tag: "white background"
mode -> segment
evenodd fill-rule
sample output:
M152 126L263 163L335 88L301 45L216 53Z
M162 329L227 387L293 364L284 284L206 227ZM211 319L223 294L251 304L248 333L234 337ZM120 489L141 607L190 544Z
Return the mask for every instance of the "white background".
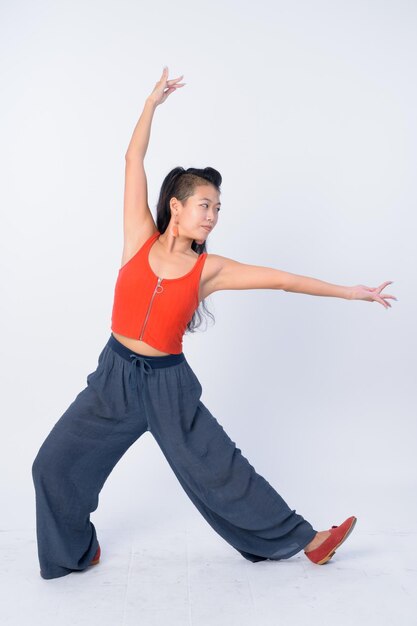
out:
M170 79L183 74L186 84L156 110L145 164L148 177L149 203L154 215L161 182L172 167L216 167L223 176L219 222L208 240L208 251L247 263L273 267L342 285L394 283L384 291L399 297L387 311L381 304L266 290L216 292L206 302L216 319L205 331L184 337L184 352L203 386L202 400L255 467L296 510L320 530L356 514L361 530L413 531L416 523L416 294L415 289L416 249L416 3L403 1L231 2L180 2L8 2L1 6L1 192L2 342L1 530L36 528L31 464L45 436L85 384L109 335L114 286L122 254L124 155L145 100L167 64ZM97 528L132 529L144 519L157 526L159 518L188 517L196 511L174 476L151 434L147 433L122 457L105 484L93 519Z

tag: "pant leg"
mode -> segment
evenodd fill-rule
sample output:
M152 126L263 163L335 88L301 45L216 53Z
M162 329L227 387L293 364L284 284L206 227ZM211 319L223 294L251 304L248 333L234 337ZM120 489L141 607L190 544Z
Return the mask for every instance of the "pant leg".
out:
M182 373L171 381L165 375L163 384L159 381L157 394L150 394L152 399L148 419L152 433L185 492L212 528L247 559L254 562L267 559L287 559L303 549L314 537L317 532L310 523L289 506L265 478L261 476L243 455L240 450L200 399L202 386L188 364L181 366Z
M114 358L107 346L100 355L98 369L87 377L88 384L76 397L55 425L41 446L33 463L32 470L36 500L36 529L41 577L48 579L64 576L74 571L86 569L91 561L98 547L96 529L90 519L90 513L96 510L100 492L106 479L118 461L126 451L148 428L144 410L140 411L137 399L131 394L126 372L119 365L122 360Z

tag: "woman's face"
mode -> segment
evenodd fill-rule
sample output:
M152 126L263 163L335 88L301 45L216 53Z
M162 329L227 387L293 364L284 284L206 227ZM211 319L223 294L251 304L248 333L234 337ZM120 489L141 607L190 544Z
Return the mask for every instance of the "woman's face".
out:
M184 204L179 203L178 210L178 220L182 233L202 244L207 238L212 229L216 226L221 203L219 199L220 195L216 188L210 184L205 185L196 186L194 195L189 197Z

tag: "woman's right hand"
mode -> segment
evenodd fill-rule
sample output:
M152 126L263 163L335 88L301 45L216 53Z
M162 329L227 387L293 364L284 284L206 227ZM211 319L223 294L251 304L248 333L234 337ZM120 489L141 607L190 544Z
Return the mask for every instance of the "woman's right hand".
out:
M167 80L168 74L168 69L166 66L163 71L162 75L160 79L155 85L155 87L151 94L148 96L147 100L151 101L155 106L164 103L167 98L171 93L175 91L177 87L182 87L186 83L178 83L179 80L183 78L184 74L175 79ZM165 90L168 86L168 88L165 92Z

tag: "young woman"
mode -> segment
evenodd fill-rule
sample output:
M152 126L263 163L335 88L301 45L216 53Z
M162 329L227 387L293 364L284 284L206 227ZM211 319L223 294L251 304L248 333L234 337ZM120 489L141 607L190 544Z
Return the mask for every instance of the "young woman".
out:
M352 515L340 525L320 532L288 505L269 483L255 470L200 399L202 387L181 349L184 332L194 330L199 304L211 293L221 290L246 289L279 289L306 294L375 301L388 308L391 295L380 295L390 280L375 288L363 286L345 287L267 267L248 265L214 254L207 254L205 244L211 230L216 227L219 215L221 175L213 168L174 168L163 181L157 207L156 224L147 204L147 183L143 163L149 140L151 123L156 107L178 88L182 77L169 80L166 67L147 100L126 153L124 212L124 249L115 288L110 337L99 356L96 370L87 376L87 385L77 396L55 425L41 446L33 463L32 472L36 496L36 527L41 577L48 579L60 577L97 563L100 558L100 547L90 515L97 508L99 494L109 474L128 448L146 431L151 432L186 493L213 529L246 558L253 562L269 559L287 559L302 550L313 563L322 564L328 561L353 529L357 519Z

